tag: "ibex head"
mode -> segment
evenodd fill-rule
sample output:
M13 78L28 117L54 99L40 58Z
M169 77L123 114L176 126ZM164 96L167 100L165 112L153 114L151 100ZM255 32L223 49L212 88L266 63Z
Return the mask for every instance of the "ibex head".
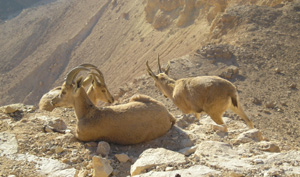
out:
M155 85L165 96L170 98L173 90L175 81L168 76L170 67L170 62L168 62L168 64L166 68L164 69L161 68L159 56L158 54L158 67L159 73L156 75L151 69L148 64L148 60L146 63L147 69L148 74L154 79Z
M104 101L105 102L112 103L114 102L114 98L113 97L109 91L105 83L104 77L101 71L95 66L91 64L82 64L79 66L87 67L85 68L90 68L96 71L96 73L91 73L93 78L92 81L92 87L90 87L88 91L87 91L90 98L93 103L96 104L98 100Z
M74 80L80 71L84 70L88 71L90 70L82 66L80 66L73 69L68 73L64 83L63 84L61 88L60 94L56 96L56 97L52 99L51 104L55 106L68 107L72 107L74 104L75 99L74 98L79 96L79 90L82 89L84 90L83 86L82 88L83 82L83 80L81 76L77 81L74 82Z

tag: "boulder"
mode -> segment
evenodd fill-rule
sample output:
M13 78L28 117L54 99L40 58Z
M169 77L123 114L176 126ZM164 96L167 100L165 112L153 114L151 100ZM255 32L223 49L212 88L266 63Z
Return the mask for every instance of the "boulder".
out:
M280 150L279 146L272 142L262 141L258 143L257 144L260 150L270 152L280 152Z
M98 156L94 156L92 159L93 164L94 172L93 176L96 177L108 177L113 171L113 169L110 164L109 160L106 159Z
M17 104L13 104L0 107L0 112L2 112L8 114L13 113L17 111L22 109L24 106L23 104L19 103Z
M248 143L251 142L258 142L262 140L263 140L262 133L257 129L252 129L250 130L245 132L239 135L236 139L235 141L234 139L234 144Z
M140 155L140 156L138 160L131 166L131 168L130 172L132 176L141 174L144 170L148 169L154 166L157 166L166 164L170 165L175 164L181 164L186 163L185 157L183 154L169 150L163 148L159 148L153 149L155 148L151 148L146 150Z
M105 157L109 154L110 150L110 146L107 142L103 141L100 141L98 144L96 152L98 153L96 154L99 154L103 157Z
M15 134L8 133L4 132L1 132L0 135L0 156L8 155L17 153L18 151L18 144Z
M115 156L118 160L119 162L124 163L130 160L129 156L126 154L116 154Z
M201 165L197 165L186 169L171 171L157 172L153 171L139 175L135 176L136 177L178 177L187 177L206 176L218 176L221 174L220 172L210 168L206 166Z

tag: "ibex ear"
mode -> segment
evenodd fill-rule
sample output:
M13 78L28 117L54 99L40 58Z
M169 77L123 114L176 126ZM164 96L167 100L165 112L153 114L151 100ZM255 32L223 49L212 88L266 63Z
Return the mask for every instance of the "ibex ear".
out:
M169 73L170 65L170 61L169 61L167 66L164 72L167 76Z

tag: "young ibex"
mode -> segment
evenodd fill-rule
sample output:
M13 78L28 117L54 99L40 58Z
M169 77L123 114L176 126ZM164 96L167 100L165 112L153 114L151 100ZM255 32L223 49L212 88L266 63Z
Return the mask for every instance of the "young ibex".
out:
M75 136L82 141L93 141L102 140L114 143L127 145L128 144L135 144L148 141L164 135L172 126L175 122L175 118L170 114L163 104L155 100L148 96L144 95L133 96L129 103L113 106L102 107L98 109L91 101L82 86L82 80L81 78L74 82L74 76L79 72L83 70L89 70L84 67L77 67L70 71L67 76L66 80L62 86L60 94L51 101L54 105L66 102L70 104L74 109L77 119L77 124Z
M230 82L226 80L216 76L203 76L186 78L180 79L175 81L168 76L168 74L170 67L170 61L163 72L160 63L158 55L158 60L159 74L156 75L150 68L147 60L146 64L149 75L154 79L155 85L165 96L172 100L177 107L185 114L193 113L199 120L201 112L206 112L217 125L218 126L212 125L213 129L219 130L227 132L227 127L224 123L222 117L223 113L228 109L230 109L241 117L246 123L249 128L254 128L251 120L247 116L244 112L240 103L239 103L237 90L235 86Z
M89 74L87 78L83 81L83 84L82 84L84 88L89 86L88 90L87 91L88 96L95 106L99 100L106 102L111 103L115 102L113 97L108 90L106 85L104 79L103 75L100 70L97 69L97 67L91 64L83 64L79 66L83 66L94 70L98 73L93 73ZM59 107L70 107L72 106L62 105L57 105L55 106L51 104L51 100L58 95L61 91L61 86L59 86L49 91L49 92L43 95L39 102L39 109L48 111L52 111L54 108ZM100 80L98 82L97 78L98 79Z

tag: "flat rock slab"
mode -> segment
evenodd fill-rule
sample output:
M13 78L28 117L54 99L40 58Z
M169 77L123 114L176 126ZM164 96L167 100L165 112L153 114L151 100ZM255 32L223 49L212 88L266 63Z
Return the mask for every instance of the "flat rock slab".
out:
M16 137L14 134L4 132L0 132L0 156L8 155L10 154L14 154L18 152L18 145Z
M171 171L167 172L155 172L153 171L139 175L135 176L136 177L173 177L178 176L180 175L182 177L191 177L210 176L214 176L222 174L220 172L210 168L206 166L198 165L196 166L194 166L187 169Z
M18 143L15 135L10 133L2 132L0 134L0 157L3 156L12 160L19 161L23 161L32 162L36 164L35 167L37 172L41 174L41 175L45 175L51 177L59 177L63 176L68 177L73 177L76 173L76 169L71 167L71 166L61 162L60 161L48 158L40 157L34 155L28 154L18 154Z
M131 168L130 172L132 176L140 174L145 170L154 166L157 166L165 164L181 164L186 162L185 157L183 154L169 150L162 148L158 148L154 149L153 148L145 150L142 154L141 154L139 158L131 167Z

